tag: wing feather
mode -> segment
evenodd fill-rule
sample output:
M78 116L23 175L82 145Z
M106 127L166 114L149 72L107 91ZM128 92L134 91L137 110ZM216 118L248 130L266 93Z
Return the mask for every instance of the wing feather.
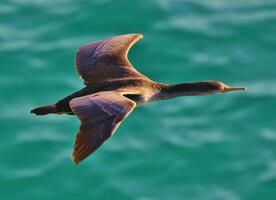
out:
M91 153L93 152L107 140L115 131L123 119L135 108L136 104L131 100L125 97L119 93L114 91L109 91L107 92L101 92L94 94L72 99L70 102L70 106L72 110L80 120L81 122L80 128L76 136L73 155L72 158L75 163L78 163L85 158Z
M138 78L147 78L141 74L132 66L128 60L127 55L129 50L137 41L143 37L141 34L128 34L126 35L122 35L96 42L93 42L80 47L77 52L75 59L75 65L77 71L84 81L86 85L89 85L108 80L130 77Z

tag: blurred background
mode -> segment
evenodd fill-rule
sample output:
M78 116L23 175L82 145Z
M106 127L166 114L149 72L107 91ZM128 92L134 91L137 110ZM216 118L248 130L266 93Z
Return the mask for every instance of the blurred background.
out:
M1 105L0 114L1 139L0 144L0 200L22 199L35 200L63 199L164 200L172 199L177 200L209 200L276 199L276 193L276 55L276 0L231 0L142 0L138 1L116 0L75 1L70 0L0 0L0 101ZM212 96L184 97L145 106L136 109L120 127L114 136L109 140L94 154L77 166L72 163L71 156L75 135L79 126L78 120L71 116L49 116L39 117L29 114L31 108L54 102L84 86L76 74L73 60L77 48L85 43L127 33L141 33L145 37L134 46L129 54L129 59L138 70L154 80L166 83L188 82L208 80L220 80L232 86L246 86L248 91Z

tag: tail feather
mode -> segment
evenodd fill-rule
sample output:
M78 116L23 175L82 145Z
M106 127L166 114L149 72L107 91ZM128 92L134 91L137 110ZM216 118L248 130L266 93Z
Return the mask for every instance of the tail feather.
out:
M33 113L37 115L44 115L52 113L57 113L57 109L55 105L53 104L51 105L49 105L36 108L32 110L31 109L31 113Z

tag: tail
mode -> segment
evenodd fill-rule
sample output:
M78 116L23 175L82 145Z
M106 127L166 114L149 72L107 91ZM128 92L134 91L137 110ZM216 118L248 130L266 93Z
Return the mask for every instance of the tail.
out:
M31 113L33 113L37 115L44 115L52 113L57 113L58 111L55 104L51 104L53 105L49 105L36 108L32 110L31 109Z

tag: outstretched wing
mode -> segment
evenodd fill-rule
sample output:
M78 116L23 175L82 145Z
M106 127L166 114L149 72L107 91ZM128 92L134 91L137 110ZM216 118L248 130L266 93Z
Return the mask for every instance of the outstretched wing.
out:
M85 158L91 153L93 152L111 136L124 118L135 108L136 104L135 102L125 97L119 93L114 91L109 91L107 92L101 92L77 98L72 99L70 102L70 106L72 110L77 116L81 120L81 125L76 137L73 155L72 158L76 164Z
M80 47L77 52L75 59L75 65L77 71L84 81L85 85L89 85L108 80L116 79L119 78L140 77L146 78L145 76L136 71L134 67L129 63L127 56L129 50L137 41L143 37L141 34L127 34L96 42L90 43Z

